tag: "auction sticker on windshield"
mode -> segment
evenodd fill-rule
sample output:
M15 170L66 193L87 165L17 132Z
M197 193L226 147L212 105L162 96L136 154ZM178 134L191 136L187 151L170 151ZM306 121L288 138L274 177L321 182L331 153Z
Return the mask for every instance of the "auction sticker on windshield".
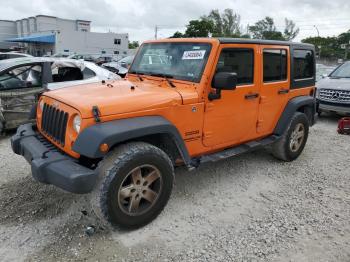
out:
M207 50L197 50L195 51L185 51L182 58L184 60L200 60L204 59L204 58L206 51Z

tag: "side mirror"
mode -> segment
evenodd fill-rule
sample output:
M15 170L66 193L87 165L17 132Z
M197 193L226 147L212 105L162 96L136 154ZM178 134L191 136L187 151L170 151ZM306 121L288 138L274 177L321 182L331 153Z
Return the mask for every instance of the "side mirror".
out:
M221 97L221 90L235 90L237 85L237 75L236 73L224 72L218 72L220 73L216 73L213 79L212 83L212 87L216 89L216 93L209 93L208 99L211 101L213 100L220 99Z
M236 73L224 72L218 72L220 73L216 73L213 79L212 86L213 88L223 90L232 90L236 89L237 81L237 75Z
M323 74L321 75L323 79L324 78L328 77L328 74Z

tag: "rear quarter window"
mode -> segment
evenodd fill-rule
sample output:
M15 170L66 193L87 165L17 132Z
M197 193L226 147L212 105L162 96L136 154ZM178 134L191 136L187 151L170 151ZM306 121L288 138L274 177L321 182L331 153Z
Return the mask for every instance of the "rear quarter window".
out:
M294 67L294 73L293 75L295 80L305 79L309 78L313 78L314 74L314 56L313 51L309 50L294 50L293 60L294 64L293 69Z
M88 79L92 78L96 76L95 72L90 69L86 67L85 67L82 73L83 73L83 77L84 79Z
M302 49L294 48L292 54L292 75L293 77L292 88L299 88L310 87L315 85L315 61L314 50L308 49Z

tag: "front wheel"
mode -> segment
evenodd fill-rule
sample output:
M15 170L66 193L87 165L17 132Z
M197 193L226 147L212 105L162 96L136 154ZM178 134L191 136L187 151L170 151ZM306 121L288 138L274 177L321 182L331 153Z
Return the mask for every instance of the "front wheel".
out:
M146 225L157 217L161 212L167 203L170 197L173 185L174 177L174 171L172 163L168 156L160 149L152 145L141 142L134 142L128 144L122 145L110 152L106 158L101 162L98 169L99 175L99 182L93 193L93 208L98 216L115 226L123 228L137 228Z
M278 159L289 162L294 160L298 158L302 152L306 144L308 138L309 130L309 122L307 117L304 113L296 112L292 118L290 122L288 127L282 136L272 147L272 154Z

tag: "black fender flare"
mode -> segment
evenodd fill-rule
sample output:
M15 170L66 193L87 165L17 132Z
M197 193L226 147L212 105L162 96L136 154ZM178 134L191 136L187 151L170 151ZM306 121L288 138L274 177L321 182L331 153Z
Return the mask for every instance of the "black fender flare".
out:
M275 128L274 133L275 135L279 135L279 136L283 135L283 134L287 128L290 120L293 116L295 112L296 112L302 108L307 107L310 113L309 112L308 118L309 116L310 125L313 125L314 123L315 114L316 102L315 98L310 96L301 96L293 98L289 101L284 110Z
M98 123L83 130L79 135L72 148L77 153L83 156L94 159L102 158L105 154L99 150L101 144L107 144L110 148L120 143L150 135L165 134L170 135L171 139L174 141L185 164L190 165L191 159L186 146L177 128L173 124L163 117L159 116L146 116L144 117L140 117L110 121L111 122Z

